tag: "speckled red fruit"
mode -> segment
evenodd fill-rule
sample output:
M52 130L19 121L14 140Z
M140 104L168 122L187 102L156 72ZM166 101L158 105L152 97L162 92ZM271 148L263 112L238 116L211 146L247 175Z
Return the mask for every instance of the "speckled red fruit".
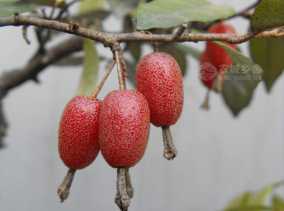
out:
M81 95L75 97L69 101L64 110L61 119L59 129L59 140L58 147L60 156L65 165L71 169L75 170L84 168L91 164L94 160L98 154L100 149L99 144L99 114L101 109L102 101L97 99L93 99L87 96Z
M151 119L151 123L158 127L161 126L169 126L175 124L179 118L182 112L183 104L183 85L182 74L178 64L175 59L168 54L157 52L149 54L142 58L138 65L136 75L136 80L137 90L143 94L146 98L148 102L150 110Z
M104 99L99 119L100 128L99 129L100 143L101 153L110 166L115 168L120 167L128 168L134 166L143 156L148 142L150 123L150 113L147 101L142 94L134 90L116 90L109 93Z
M206 51L209 62L219 70L225 65L229 67L232 63L233 62L229 54L223 49L219 46L211 42L207 42L206 45ZM224 33L229 34L236 33L236 32L232 26L224 23L222 22L212 25L207 32L210 33ZM222 42L222 43L231 47L235 49L237 49L237 45L233 44L229 44L225 42Z

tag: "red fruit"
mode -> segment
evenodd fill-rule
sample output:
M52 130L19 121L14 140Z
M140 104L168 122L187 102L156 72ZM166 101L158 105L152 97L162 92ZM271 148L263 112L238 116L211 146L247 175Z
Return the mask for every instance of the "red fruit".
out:
M157 52L149 54L142 58L138 65L136 75L137 90L143 94L146 98L148 102L150 110L151 118L151 123L158 127L161 126L169 126L175 124L179 118L182 112L183 104L183 85L182 74L178 64L175 59L168 54Z
M116 168L120 167L129 168L133 166L143 157L148 142L150 123L150 113L147 101L142 94L134 90L116 90L109 93L105 98L103 102L99 120L100 127L99 128L99 138L101 151L103 156L110 166Z
M219 46L211 42L207 42L206 45L206 51L209 62L219 70L223 67L226 66L230 66L233 62L229 54L223 49ZM232 26L224 23L222 22L212 25L207 32L210 33L225 33L227 34L236 33L236 32ZM237 49L237 45L233 44L229 44L225 42L222 42L222 43L231 47L235 49Z
M98 154L100 149L99 144L99 115L102 103L102 101L97 99L93 99L90 97L81 95L75 97L69 101L64 110L61 119L59 129L59 140L58 147L60 156L65 165L71 169L75 170L84 168L91 164L94 160Z

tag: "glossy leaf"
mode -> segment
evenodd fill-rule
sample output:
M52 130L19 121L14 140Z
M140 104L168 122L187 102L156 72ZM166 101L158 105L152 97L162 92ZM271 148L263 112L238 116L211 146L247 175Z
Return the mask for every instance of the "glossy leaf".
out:
M91 12L99 10L103 10L103 8L105 0L84 0L81 4L79 8L79 14L91 13Z
M283 14L284 6L284 1L282 0L262 0L256 8L253 14L252 15L251 22L251 26L252 30L254 33L258 33L265 30L270 29L284 25L284 12Z
M201 54L202 53L197 50L189 46L188 45L175 43L174 46L178 49L184 52L185 53L192 55L192 56L198 60L200 60Z
M284 210L284 202L280 197L276 196L274 196L273 199L273 205L277 208L283 210Z
M229 210L238 208L244 206L246 203L251 194L250 192L246 192L242 194L233 199L226 207L224 211L228 211Z
M179 65L183 76L185 75L187 71L187 67L186 54L185 52L179 49L173 44L166 44L163 48L159 48L159 51L164 52L169 54L173 57L174 57L177 62Z
M96 80L98 72L99 64L99 60L100 60L95 47L94 42L88 39L84 39L84 49L85 53L83 65L83 70L77 94L78 95L85 94L83 95L91 96L95 87L96 83Z
M2 2L4 1L0 2L0 17L6 17L14 15L15 12L21 13L25 12L29 12L34 11L35 7L36 6L32 5L16 2Z
M233 60L233 64L227 71L226 77L222 89L222 94L226 103L236 117L242 109L249 105L252 95L254 90L258 84L262 79L263 70L260 66L255 64L251 59L245 56L236 50L222 43L218 42L214 42L228 52Z
M254 39L250 41L250 47L251 55L254 61L261 66L264 71L264 73L263 78L268 92L270 91L274 83L281 74L283 72L284 66L284 38L282 37L280 38L268 38Z
M114 15L120 18L123 17L133 10L134 8L138 6L139 0L108 0L110 4L111 8L112 11Z
M212 5L209 1L205 0L157 0L146 4L141 5L138 7L137 18L137 28L140 30L144 30L152 28L168 28L173 27L192 21L199 21L206 22L213 21L219 19L224 19L234 14L233 8L226 6L218 6Z

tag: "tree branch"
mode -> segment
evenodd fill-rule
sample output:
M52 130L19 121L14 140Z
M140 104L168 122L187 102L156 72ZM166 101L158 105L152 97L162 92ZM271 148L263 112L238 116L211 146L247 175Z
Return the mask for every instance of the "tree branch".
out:
M114 34L101 32L84 28L78 26L74 29L68 24L62 23L55 21L41 19L28 16L16 15L6 18L0 18L0 26L11 26L28 25L32 25L40 27L47 28L63 32L87 38L103 43L107 47L111 47L114 43L119 42L159 42L168 43L173 41L173 35L168 35L164 34L158 35L145 34L138 32L129 33L123 34ZM188 42L211 41L222 41L234 44L242 43L254 38L267 37L284 37L284 32L278 29L267 32L267 31L254 35L252 32L240 34L213 34L209 33L201 34L196 34L186 33L180 36L176 41L179 42Z
M46 67L75 52L82 50L83 46L83 42L81 38L77 37L72 37L66 41L40 54L36 54L28 63L23 69L19 69L3 73L0 79L0 100L6 95L9 90L20 85L25 82L31 79L37 81L36 77L38 73L42 71Z

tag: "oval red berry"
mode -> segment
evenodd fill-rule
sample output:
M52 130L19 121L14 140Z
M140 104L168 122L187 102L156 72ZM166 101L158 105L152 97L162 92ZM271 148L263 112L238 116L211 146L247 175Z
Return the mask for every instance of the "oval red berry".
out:
M134 90L116 90L109 93L104 99L99 119L100 129L99 127L100 145L101 151L103 156L110 166L115 168L120 167L128 168L134 166L143 156L148 142L150 123L150 113L147 101L142 94Z
M219 46L215 44L212 42L207 42L206 45L206 51L208 59L211 64L216 67L218 71L221 69L227 69L233 62L229 54L223 49ZM220 33L231 34L236 33L236 32L232 26L221 22L222 23L217 23L213 25L208 29L207 33ZM221 42L235 49L237 49L237 45L233 44L229 44L225 42Z
M87 96L80 95L75 97L69 101L64 110L62 114L59 129L59 140L58 147L60 156L65 165L71 169L75 170L84 168L91 164L94 161L98 154L100 149L99 144L99 114L101 109L102 101L97 99L93 99Z
M150 110L151 118L151 123L157 126L169 126L175 124L179 118L182 112L183 104L183 85L182 74L178 64L175 59L168 54L159 52L155 52L144 56L137 66L136 78L137 90L143 94L146 98L148 102Z

